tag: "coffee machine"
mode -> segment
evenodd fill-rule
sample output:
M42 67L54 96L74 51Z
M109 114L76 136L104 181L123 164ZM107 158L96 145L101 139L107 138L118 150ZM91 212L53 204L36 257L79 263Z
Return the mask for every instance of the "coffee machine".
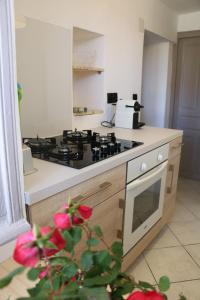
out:
M115 121L115 126L118 127L134 129L138 129L145 125L145 123L139 121L139 115L141 108L144 108L144 106L139 103L137 94L133 94L133 96L132 100L121 100L117 102L116 112Z

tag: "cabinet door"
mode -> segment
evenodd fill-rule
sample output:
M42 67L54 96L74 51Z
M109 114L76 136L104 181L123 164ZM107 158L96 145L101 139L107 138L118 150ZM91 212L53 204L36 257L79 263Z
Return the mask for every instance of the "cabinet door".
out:
M179 170L180 160L180 155L177 155L169 160L168 170L166 182L165 205L164 203L164 216L163 214L164 221L168 221L172 216L175 208L176 196L177 187Z
M123 191L119 192L102 203L96 206L93 210L93 214L89 222L89 226L99 225L101 228L103 232L103 237L106 243L109 247L112 243L118 239L119 232L122 232L123 214L123 208L121 205L125 199L125 190L121 190ZM86 236L84 233L81 242L77 245L76 249L76 253L79 257L80 252L84 250L86 247L86 242L85 244ZM105 249L105 245L101 242L95 249Z

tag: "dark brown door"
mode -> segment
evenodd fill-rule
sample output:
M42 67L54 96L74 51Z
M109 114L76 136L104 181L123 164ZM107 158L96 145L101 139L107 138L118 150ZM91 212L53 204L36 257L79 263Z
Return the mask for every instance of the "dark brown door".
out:
M178 45L177 67L176 80L175 103L174 111L173 126L175 128L184 130L182 158L181 161L180 171L182 176L194 179L200 179L200 36L198 37L180 38Z

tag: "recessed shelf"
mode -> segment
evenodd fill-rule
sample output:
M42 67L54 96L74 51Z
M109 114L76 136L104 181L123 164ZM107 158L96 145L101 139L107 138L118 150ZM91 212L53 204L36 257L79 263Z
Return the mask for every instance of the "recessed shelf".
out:
M100 73L104 71L104 69L102 68L97 67L83 66L73 66L73 70L76 71L81 71L92 72L96 72Z
M76 116L80 116L93 115L102 114L105 112L102 110L89 110L91 111L83 112L73 113L75 117Z

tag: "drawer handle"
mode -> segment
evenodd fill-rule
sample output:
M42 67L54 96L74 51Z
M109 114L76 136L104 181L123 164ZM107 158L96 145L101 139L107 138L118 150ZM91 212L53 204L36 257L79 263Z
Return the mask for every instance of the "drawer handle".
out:
M123 199L119 199L119 207L120 209L124 209L125 207L125 200Z
M109 187L112 186L112 183L110 182L103 182L103 183L99 185L99 188L102 189L100 190L105 189ZM97 192L98 192L98 191L97 190Z
M184 143L180 142L178 145L174 146L172 146L172 150L174 150L178 149L183 146L184 146Z
M175 166L173 165L169 165L169 171L172 172L171 182L170 187L167 187L167 194L171 194L172 192L173 184L174 174Z
M112 186L112 183L110 182L102 182L104 183L100 184L98 189L90 192L90 193L85 194L81 194L72 199L72 200L76 202L84 200L87 198L89 198L89 197L94 195L101 191L106 189L111 186Z

